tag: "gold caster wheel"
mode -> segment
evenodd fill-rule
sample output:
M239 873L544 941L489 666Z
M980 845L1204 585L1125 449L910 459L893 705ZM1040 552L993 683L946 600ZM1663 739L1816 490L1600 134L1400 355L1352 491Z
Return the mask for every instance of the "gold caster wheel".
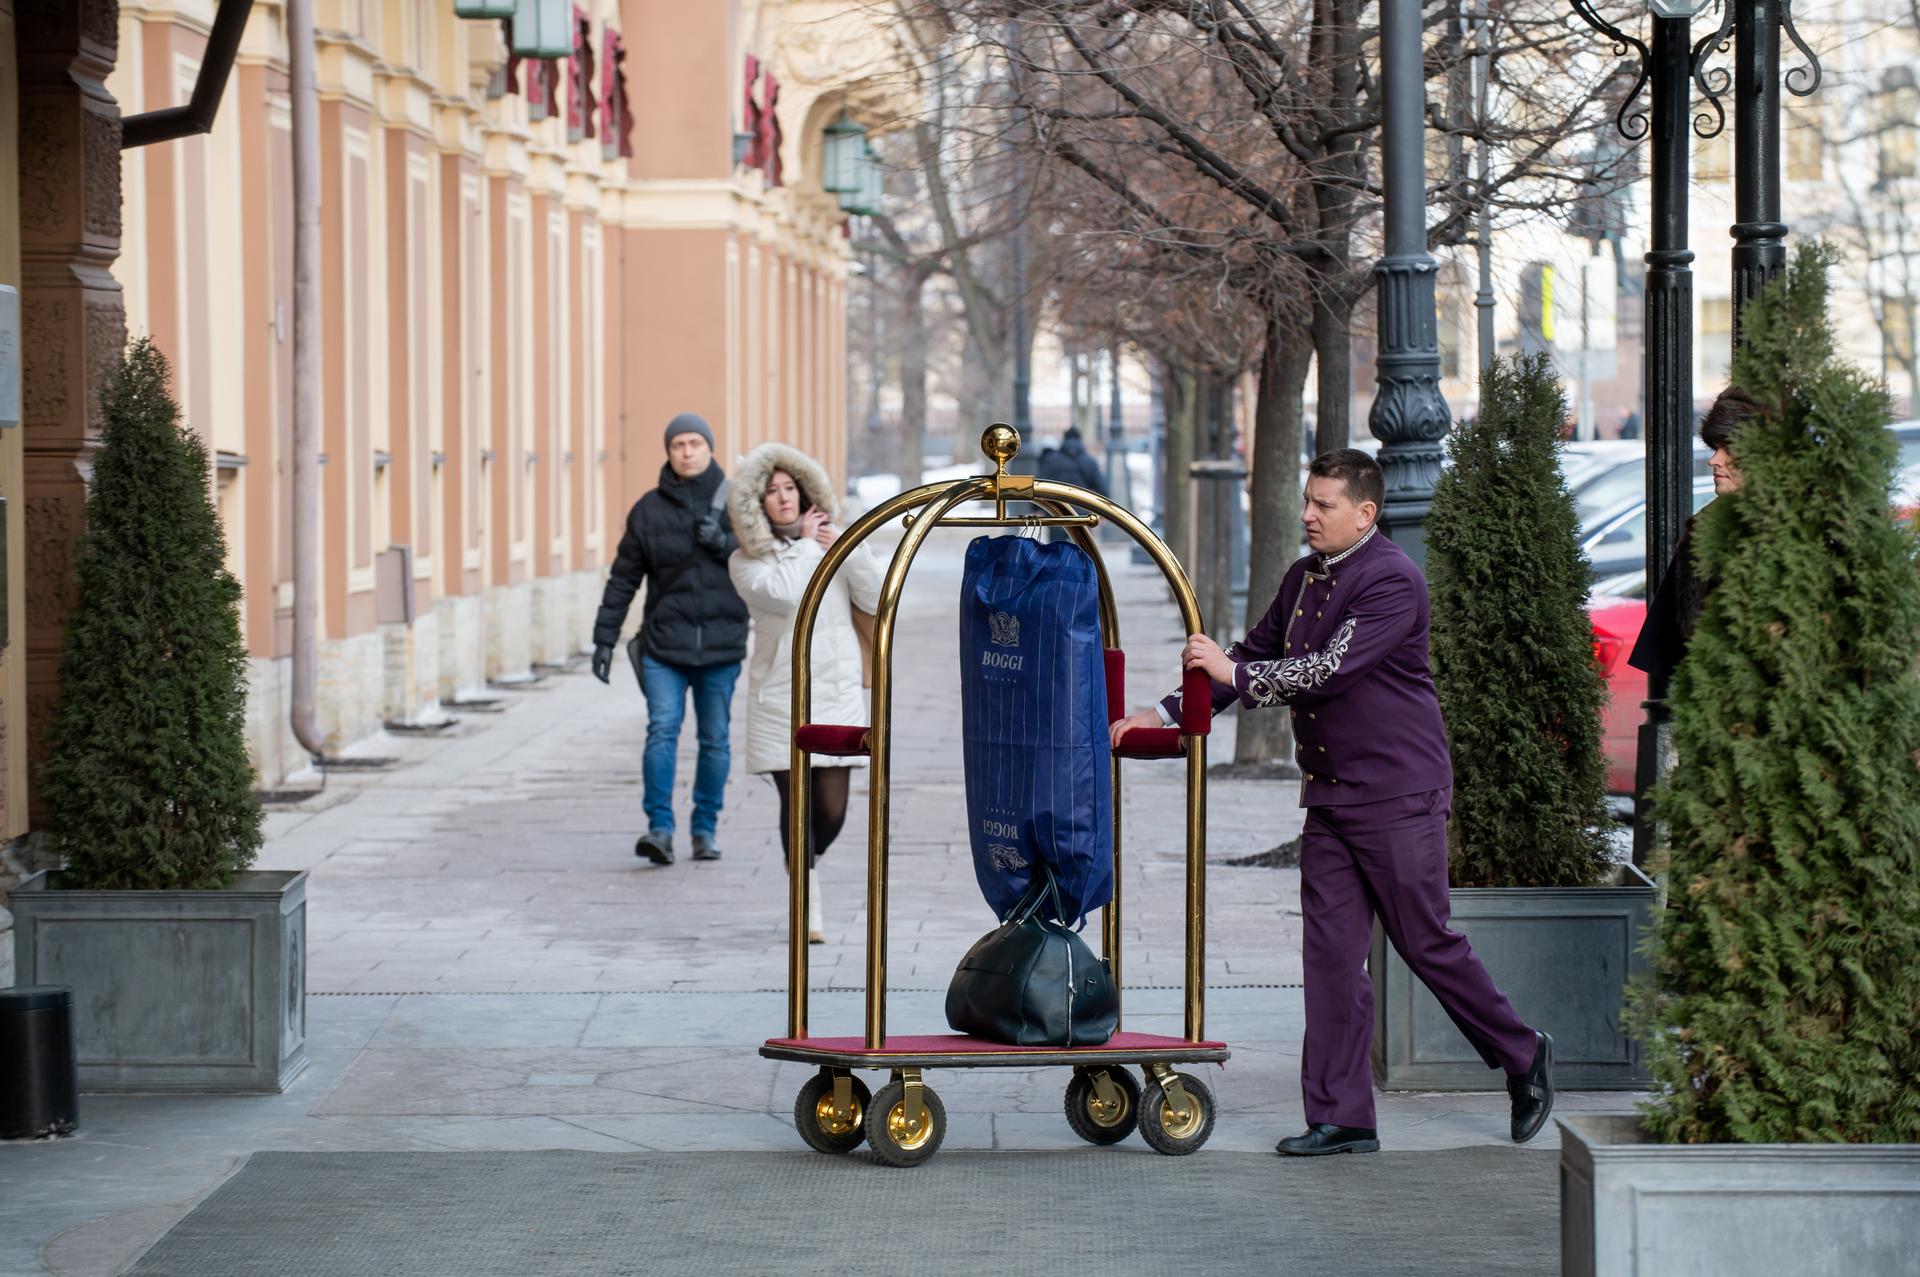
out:
M890 1081L875 1094L866 1114L866 1137L875 1159L885 1165L896 1167L916 1166L930 1159L939 1148L944 1138L946 1123L944 1107L934 1090L911 1076ZM908 1090L910 1086L917 1091L917 1111Z
M1140 1087L1131 1074L1118 1066L1074 1069L1065 1094L1065 1112L1070 1128L1081 1138L1094 1145L1111 1145L1124 1140L1137 1127L1140 1110Z
M1168 1070L1149 1078L1140 1099L1139 1127L1143 1140L1158 1153L1173 1156L1190 1154L1204 1145L1212 1132L1215 1116L1213 1098L1208 1088L1193 1075Z
M869 1087L856 1076L842 1074L848 1085L843 1094L836 1096L836 1076L832 1070L823 1068L801 1088L796 1100L794 1114L795 1127L805 1142L816 1151L831 1154L844 1154L853 1151L865 1140L865 1118L872 1101Z

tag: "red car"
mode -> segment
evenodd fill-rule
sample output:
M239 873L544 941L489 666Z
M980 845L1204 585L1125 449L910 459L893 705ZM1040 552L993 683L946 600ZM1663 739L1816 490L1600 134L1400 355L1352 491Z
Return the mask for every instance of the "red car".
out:
M1639 728L1645 718L1643 703L1647 694L1647 674L1626 663L1645 619L1644 577L1633 583L1623 582L1609 591L1597 591L1588 601L1596 654L1610 697L1602 717L1608 793L1633 794Z

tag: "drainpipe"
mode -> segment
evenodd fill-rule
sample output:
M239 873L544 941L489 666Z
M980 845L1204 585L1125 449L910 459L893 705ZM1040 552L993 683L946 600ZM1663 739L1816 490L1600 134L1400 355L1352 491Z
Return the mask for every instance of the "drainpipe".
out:
M325 756L316 722L319 565L319 497L317 396L320 352L318 95L316 86L313 0L288 0L286 8L290 64L294 216L294 268L292 468L293 480L291 534L294 580L291 726L295 738L317 767Z
M122 121L122 150L130 148L210 133L253 5L253 0L221 0L204 49L201 65L189 103L127 116Z

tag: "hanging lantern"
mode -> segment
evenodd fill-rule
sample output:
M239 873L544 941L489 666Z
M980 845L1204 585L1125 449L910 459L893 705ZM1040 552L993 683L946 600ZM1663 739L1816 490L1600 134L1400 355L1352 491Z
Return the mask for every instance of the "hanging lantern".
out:
M512 52L521 58L534 59L552 59L570 57L574 48L574 34L571 27L571 0L517 0L512 11Z
M863 143L857 161L857 172L850 189L835 192L840 211L855 216L869 216L879 213L881 206L884 172L875 153Z
M457 17L472 19L493 19L514 17L518 7L518 0L454 0L454 12Z
M826 191L837 194L851 194L859 189L861 165L866 148L866 134L864 128L843 116L839 121L823 130L823 151L822 184Z
M876 215L881 209L884 191L884 170L877 154L863 139L862 158L858 191L859 212L865 215Z

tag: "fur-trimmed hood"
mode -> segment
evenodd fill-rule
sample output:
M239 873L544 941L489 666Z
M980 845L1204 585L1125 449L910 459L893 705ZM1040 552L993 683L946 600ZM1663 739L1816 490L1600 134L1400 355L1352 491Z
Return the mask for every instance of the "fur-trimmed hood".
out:
M842 507L833 482L824 468L806 454L788 445L778 442L762 444L747 455L733 472L728 504L732 527L744 553L758 558L773 554L777 540L765 513L763 501L766 486L775 470L788 472L810 503L838 521Z

